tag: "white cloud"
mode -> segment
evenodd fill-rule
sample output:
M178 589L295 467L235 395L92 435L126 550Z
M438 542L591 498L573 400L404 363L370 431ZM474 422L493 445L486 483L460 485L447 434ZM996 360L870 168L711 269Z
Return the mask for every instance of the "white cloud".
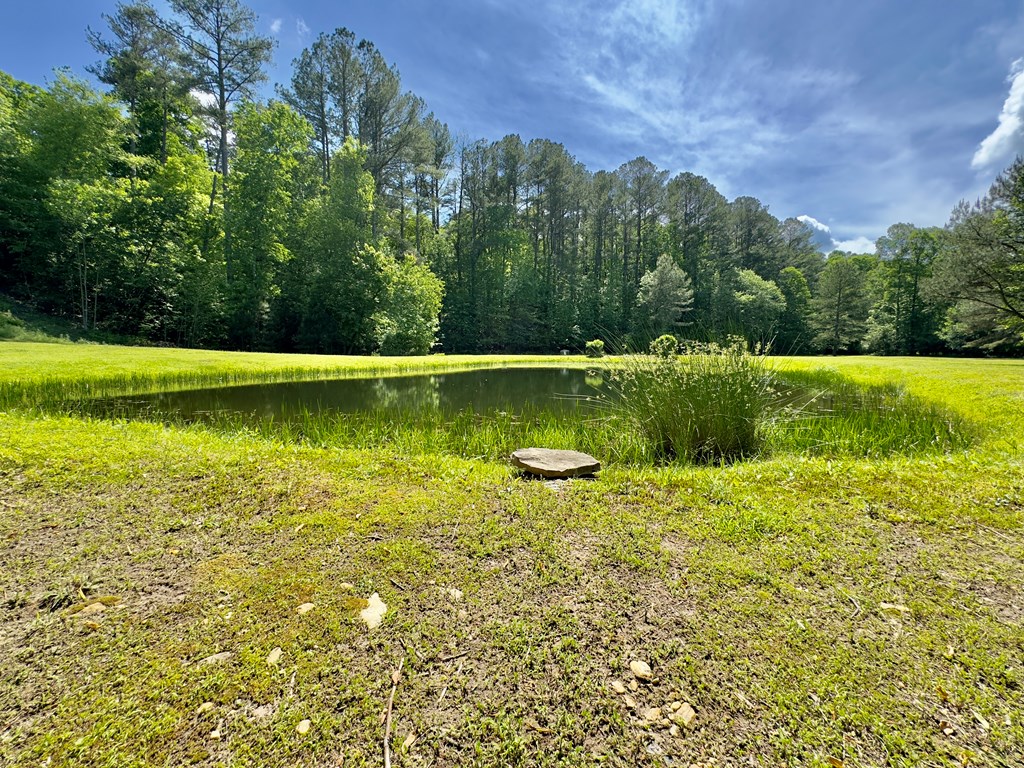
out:
M827 225L808 215L805 214L795 217L800 221L808 225L814 229L827 234L831 234L831 229Z
M972 168L983 170L1008 164L1016 155L1024 150L1024 57L1013 62L1008 80L1010 89L998 119L999 123L995 130L982 141L974 155L971 164Z
M831 228L827 225L808 215L804 214L796 217L800 221L809 226L814 232L812 242L821 250L827 254L835 250L856 253L875 253L875 244L871 239L861 236L846 240L836 240L832 234Z
M209 108L215 107L217 103L217 97L212 93L194 89L189 92L199 103L202 107Z
M273 35L278 35L282 27L283 20L280 18L276 18L272 20L270 26L270 30Z
M835 249L835 242L831 234L831 230L827 225L808 215L805 214L795 217L801 222L808 226L812 231L811 242L821 251L827 253Z
M835 248L841 251L859 254L874 254L876 249L875 242L865 237L861 236L850 240L834 241Z
M303 39L309 36L311 32L310 28L301 16L296 19L296 31L299 38Z

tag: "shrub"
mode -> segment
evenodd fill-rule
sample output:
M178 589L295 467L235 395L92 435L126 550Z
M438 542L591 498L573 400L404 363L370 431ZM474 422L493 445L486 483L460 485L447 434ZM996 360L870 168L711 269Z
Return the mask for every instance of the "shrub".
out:
M0 313L0 339L13 339L18 337L24 330L24 323L20 319L15 317L8 311L4 311Z
M605 345L602 339L596 339L585 343L585 353L587 357L594 358L600 358L604 356L604 349Z
M664 334L651 341L649 348L652 355L665 358L673 357L677 354L679 347L679 343L675 336L668 334Z
M701 462L726 461L757 454L762 446L772 411L774 376L762 356L748 353L742 341L733 341L727 346L711 345L691 345L685 358L655 354L631 357L622 367L613 371L610 383L620 412L653 460L680 459Z

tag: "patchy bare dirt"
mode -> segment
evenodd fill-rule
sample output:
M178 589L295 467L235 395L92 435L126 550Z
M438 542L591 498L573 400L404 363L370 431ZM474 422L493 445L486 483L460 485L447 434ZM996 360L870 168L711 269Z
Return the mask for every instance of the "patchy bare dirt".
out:
M0 467L0 657L0 761L13 765L252 765L379 765L391 673L404 660L393 709L395 766L532 765L713 766L794 765L1011 765L1024 760L1021 723L1020 535L1015 531L908 521L911 513L892 499L881 517L864 505L802 489L759 495L748 478L723 486L742 466L675 487L612 478L551 489L494 471L477 478L469 470L321 450L280 455L270 446L212 440L201 451L145 443L127 457L67 449L53 465L38 458ZM355 618L350 602L375 592L389 605L381 628L370 631ZM695 721L677 732L644 714L677 701L693 706ZM652 680L636 680L628 665L638 659L652 667ZM278 663L266 662L273 648L283 649ZM92 609L106 595L118 601Z

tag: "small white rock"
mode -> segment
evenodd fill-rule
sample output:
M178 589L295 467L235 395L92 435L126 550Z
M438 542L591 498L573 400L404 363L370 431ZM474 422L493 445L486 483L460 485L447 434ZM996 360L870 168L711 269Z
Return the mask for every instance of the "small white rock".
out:
M670 719L675 723L684 727L689 728L694 726L696 718L696 714L693 708L687 703L683 703L679 709L670 714Z
M378 593L374 592L369 598L367 607L360 611L359 616L369 629L375 629L380 625L387 610L387 605L383 602Z
M654 707L656 708L650 708L644 711L643 715L644 719L650 722L659 722L662 718L662 712L661 708Z
M228 660L233 656L233 652L225 651L207 657L197 662L201 665L212 665L221 663Z
M635 660L630 662L629 666L631 671L636 678L640 680L649 681L653 679L653 674L650 665L646 662L638 660Z

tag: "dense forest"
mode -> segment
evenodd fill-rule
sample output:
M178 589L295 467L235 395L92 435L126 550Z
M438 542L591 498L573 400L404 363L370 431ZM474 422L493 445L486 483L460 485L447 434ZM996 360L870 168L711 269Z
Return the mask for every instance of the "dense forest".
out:
M753 196L726 200L708 179L685 171L672 177L642 156L611 170L589 171L559 143L510 135L496 142L457 140L419 97L403 89L399 73L373 44L342 28L319 36L293 63L291 82L275 86L276 99L259 98L274 43L256 33L256 15L237 0L169 0L172 16L164 19L146 0L118 5L99 30L86 31L99 59L90 70L106 92L63 70L44 89L0 74L0 292L95 331L147 343L281 351L401 354L455 352L580 350L590 338L637 348L661 332L704 341L739 335L783 353L1018 353L1024 340L1024 162L1019 160L995 180L987 197L955 208L945 229L893 224L871 254L819 253L808 225L796 219L778 220Z

